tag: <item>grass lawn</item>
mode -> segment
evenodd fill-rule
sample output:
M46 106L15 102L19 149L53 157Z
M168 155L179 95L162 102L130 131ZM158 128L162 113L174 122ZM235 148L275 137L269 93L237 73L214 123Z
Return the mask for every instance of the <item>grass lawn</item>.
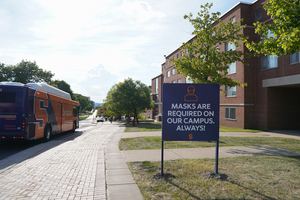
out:
M169 161L164 162L165 177L170 177L167 179L158 179L161 163L159 162L151 162L147 161L141 162L128 163L131 171L145 199L172 199L176 200L189 199L277 199L299 199L300 193L300 157L261 156L254 156L250 157L224 158L219 159L219 173L223 174L221 179L208 178L202 174L214 170L215 159L185 159Z
M87 115L83 116L79 116L79 120L83 120L89 117L90 116Z
M250 146L267 145L296 152L300 153L300 140L291 139L289 138L255 137L220 137L219 143L220 147L233 146ZM120 150L129 150L152 149L161 149L161 137L157 137L148 137L126 138L122 138L119 143ZM165 149L186 148L214 147L215 147L215 142L210 142L188 141L165 141L164 144Z
M133 127L132 124L126 124L126 127L124 132L143 132L158 131L162 131L162 127L161 129L162 123L160 122L149 122L145 123L136 123L135 127L134 125ZM220 126L220 132L249 132L251 133L262 132L261 130L245 129L241 129L229 127Z
M132 126L132 124L126 124L126 127L124 132L142 132L155 131L159 131L163 130L161 128L161 122L149 122L145 123L136 123L135 126Z

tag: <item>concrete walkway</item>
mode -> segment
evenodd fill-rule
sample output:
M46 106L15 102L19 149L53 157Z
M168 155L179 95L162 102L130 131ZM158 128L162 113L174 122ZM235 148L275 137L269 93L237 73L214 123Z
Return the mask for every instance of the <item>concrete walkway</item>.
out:
M107 145L105 149L106 176L107 198L109 200L121 200L125 199L136 200L142 200L143 197L136 183L135 182L133 177L124 158L119 149L119 143L120 139L124 132L119 132L113 135L113 136Z
M300 156L300 154L298 153L281 149L265 145L261 146L235 147L219 147L219 158L228 157L253 156L258 155L291 156ZM191 158L215 158L215 147L210 148L192 148L170 149L164 149L164 160L169 160ZM149 161L161 161L161 148L156 150L132 150L122 151L122 154L126 162ZM300 133L297 131L277 131L275 132L246 133L242 132L221 132L219 136L244 137L281 137L295 139L300 140ZM161 136L161 132L127 132L122 134L122 138L129 138L149 136Z

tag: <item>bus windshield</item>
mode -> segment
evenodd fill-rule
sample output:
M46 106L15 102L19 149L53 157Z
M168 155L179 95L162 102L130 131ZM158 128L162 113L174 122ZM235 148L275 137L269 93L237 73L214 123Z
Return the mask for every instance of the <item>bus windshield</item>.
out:
M24 103L25 89L24 87L14 86L6 86L0 85L0 131L1 135L9 136L9 134L18 133L22 134L21 133L21 124L22 118L24 114Z
M14 92L0 92L0 103L15 103L15 101L16 93Z

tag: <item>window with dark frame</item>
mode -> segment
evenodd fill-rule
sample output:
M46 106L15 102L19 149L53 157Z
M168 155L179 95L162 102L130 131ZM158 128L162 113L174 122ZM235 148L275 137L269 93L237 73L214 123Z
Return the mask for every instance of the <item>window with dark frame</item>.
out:
M276 68L278 67L278 57L274 55L267 55L262 57L261 58L261 69L263 70L267 69Z
M176 71L173 67L172 71L172 75L175 75L176 73Z
M226 95L224 96L229 97L236 97L236 86L232 87L227 86L225 87L226 93Z
M295 53L290 55L290 64L296 63L300 62L300 51L299 51Z
M256 11L255 14L255 21L256 21L262 18L262 10L260 9Z
M225 110L225 119L236 120L236 108L228 107L226 107Z

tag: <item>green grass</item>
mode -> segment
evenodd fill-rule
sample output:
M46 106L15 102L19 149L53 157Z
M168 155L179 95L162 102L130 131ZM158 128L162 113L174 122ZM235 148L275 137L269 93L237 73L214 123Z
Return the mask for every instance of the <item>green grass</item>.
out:
M79 120L83 120L89 117L90 116L79 116Z
M172 199L176 200L187 199L299 199L300 193L300 157L261 156L246 157L226 158L219 159L219 173L223 173L228 176L226 180L204 178L201 174L202 173L214 170L215 159L184 159L164 162L165 175L168 173L174 175L169 179L154 179L153 175L160 173L161 162L151 162L147 161L143 162L128 163L134 178L143 195L144 199Z
M146 132L155 131L159 131L163 130L161 128L161 122L154 122L148 123L149 122L145 123L136 123L135 126L132 126L132 124L126 124L126 127L124 132Z
M230 127L220 126L219 131L222 132L241 132L254 133L263 132L262 130L248 129L242 129Z
M145 123L136 123L135 127L134 125L133 127L132 124L126 124L126 127L124 132L143 132L158 131L162 131L162 123L160 122L149 122ZM261 130L247 129L243 129L228 127L220 126L220 132L244 132L253 133L262 132Z
M220 137L219 143L220 147L235 146L250 146L267 145L288 150L293 151L300 153L300 140L298 140L287 138L260 137L259 137ZM148 137L126 138L122 138L119 143L119 148L122 150L130 150L153 149L161 149L161 137L156 136L154 137ZM215 142L210 142L188 141L165 141L164 144L165 149L186 148L215 147Z

